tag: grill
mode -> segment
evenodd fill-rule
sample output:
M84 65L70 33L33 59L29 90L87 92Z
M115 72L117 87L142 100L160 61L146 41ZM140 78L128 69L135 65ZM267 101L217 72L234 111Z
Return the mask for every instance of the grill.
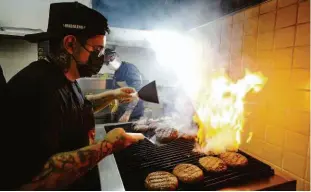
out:
M155 146L145 139L139 143L135 144L124 150L114 154L125 189L132 191L136 191L147 190L144 186L144 181L148 174L155 171L166 171L171 172L176 165L180 163L190 163L198 166L205 170L199 165L198 160L205 155L203 155L191 152L195 142L182 139L178 139L166 145L159 147ZM213 173L204 171L204 180L199 183L193 184L184 184L180 182L177 190L184 190L182 191L195 190L201 191L212 190L217 190L222 188L236 185L242 183L246 183L252 180L268 177L274 175L274 171L271 167L256 159L240 151L240 153L247 157L249 162L248 165L242 168L228 168L227 172L219 173ZM128 132L136 132L132 130L132 124L126 124L121 126ZM106 131L109 131L114 128L119 126L105 126ZM149 137L155 134L149 131L145 134Z

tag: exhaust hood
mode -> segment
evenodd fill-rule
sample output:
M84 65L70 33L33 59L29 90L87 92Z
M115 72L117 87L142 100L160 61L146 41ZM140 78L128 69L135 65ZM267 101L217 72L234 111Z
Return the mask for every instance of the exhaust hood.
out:
M4 38L17 39L24 39L24 36L30 34L44 32L40 29L32 29L26 28L8 27L1 27L0 25L0 38Z

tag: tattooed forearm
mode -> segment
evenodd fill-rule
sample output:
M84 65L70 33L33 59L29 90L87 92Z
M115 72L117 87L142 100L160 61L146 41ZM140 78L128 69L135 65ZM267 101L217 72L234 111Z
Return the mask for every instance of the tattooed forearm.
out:
M93 105L94 113L98 112L107 107L115 98L113 95L109 94L104 94L106 95L100 94L96 94L98 95L87 95L86 98L93 103Z
M60 153L53 156L48 160L40 174L33 179L32 182L21 187L21 190L55 190L64 189L73 182L77 179L82 176L91 169L102 159L106 156L112 153L113 145L106 141L102 141L93 145L74 151L70 152Z
M96 102L102 102L106 100L111 100L115 99L115 96L113 91L111 90L107 91L106 91L102 93L91 95L86 95L86 97L89 101Z
M102 110L108 106L108 105L114 100L110 98L104 98L106 99L101 99L94 102L93 103L93 107L94 113L96 113Z

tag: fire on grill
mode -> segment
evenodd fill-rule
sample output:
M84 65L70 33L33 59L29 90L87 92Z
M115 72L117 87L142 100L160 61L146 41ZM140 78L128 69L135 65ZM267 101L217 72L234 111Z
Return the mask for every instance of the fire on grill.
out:
M179 95L175 93L175 97L165 98L179 104L177 115L172 114L168 117L164 117L154 120L146 118L130 124L121 126L128 132L143 133L147 139L115 154L116 161L126 190L214 190L223 187L227 184L241 180L248 181L253 178L269 176L274 173L271 167L255 159L239 150L241 142L251 142L252 132L247 138L241 137L244 124L244 100L247 94L253 92L259 92L264 86L266 79L261 73L254 73L246 71L244 77L236 81L232 80L224 74L213 76L204 74L202 67L204 63L199 58L200 48L191 37L168 33L151 33L150 43L156 54L157 61L174 72L179 82L178 86L189 100L182 104L178 103ZM104 126L108 131L115 126ZM188 66L190 62L192 67L186 68L182 66ZM193 109L188 112L188 106ZM158 142L164 145L154 145ZM182 48L187 44L187 49Z
M222 76L212 79L210 89L207 90L207 94L202 96L204 97L198 101L198 108L193 120L198 124L199 128L197 135L197 144L195 148L195 151L207 154L213 154L217 155L227 151L237 151L241 143L241 132L243 132L244 120L244 99L247 93L251 91L258 92L263 86L266 80L262 74L258 73L251 73L246 71L245 77L234 83L227 76ZM252 132L250 132L246 142L250 141L252 136Z
M190 129L185 132L182 126L177 122L178 118L167 117L154 120L150 119L142 119L134 123L130 123L123 126L127 132L138 132L142 133L149 138L155 137L159 140L165 140L166 145L158 147L146 140L132 146L127 150L121 151L115 154L116 161L126 190L144 190L148 189L159 190L216 190L227 185L239 183L241 181L248 181L252 179L266 177L273 175L274 173L271 167L240 151L239 147L242 141L240 134L243 130L244 120L244 98L249 91L258 92L264 85L266 81L265 77L260 73L254 73L246 72L245 77L235 82L231 81L228 77L224 76L213 78L209 87L201 96L194 105L196 109ZM251 139L252 133L249 133L249 137L245 139L248 143ZM114 126L106 126L107 132L115 127ZM195 139L190 139L193 133L197 134ZM161 182L165 180L171 182Z

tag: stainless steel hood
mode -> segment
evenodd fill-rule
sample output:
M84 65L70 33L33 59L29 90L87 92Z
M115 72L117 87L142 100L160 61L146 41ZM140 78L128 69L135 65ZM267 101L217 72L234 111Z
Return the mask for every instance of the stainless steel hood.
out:
M24 39L24 36L30 34L44 32L40 29L32 29L26 28L8 27L1 27L0 25L0 38L20 39Z

